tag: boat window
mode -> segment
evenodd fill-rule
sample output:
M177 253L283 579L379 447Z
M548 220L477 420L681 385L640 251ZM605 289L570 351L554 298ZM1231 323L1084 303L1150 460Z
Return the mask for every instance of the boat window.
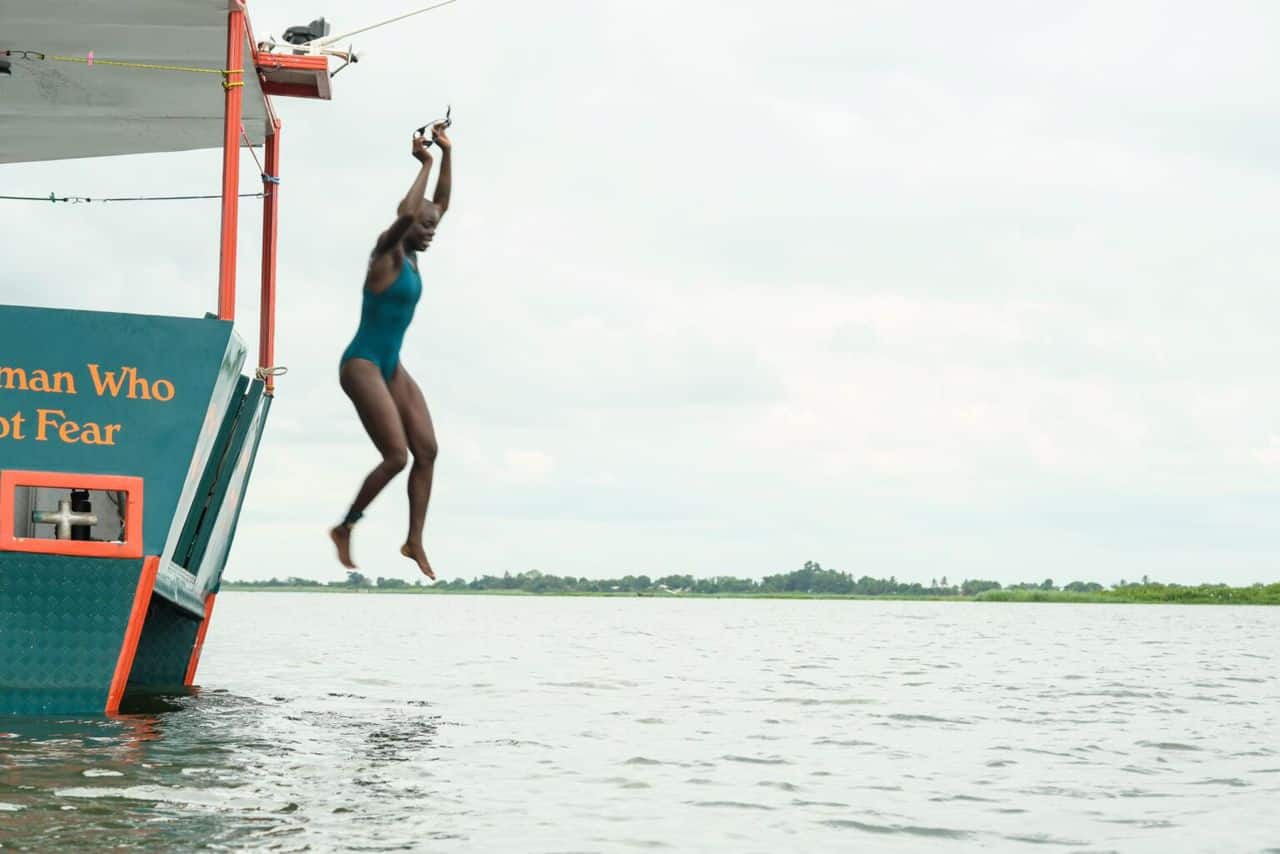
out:
M13 534L18 539L77 540L91 542L124 542L127 537L126 525L129 496L124 491L30 486L15 487L13 498Z

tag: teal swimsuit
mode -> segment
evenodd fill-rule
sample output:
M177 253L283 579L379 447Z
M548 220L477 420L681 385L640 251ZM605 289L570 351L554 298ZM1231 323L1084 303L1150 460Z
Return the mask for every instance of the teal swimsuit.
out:
M364 290L360 323L355 336L342 355L340 365L353 358L363 358L378 366L385 380L389 381L398 367L401 344L422 292L422 282L419 274L406 256L399 274L390 287L380 293Z

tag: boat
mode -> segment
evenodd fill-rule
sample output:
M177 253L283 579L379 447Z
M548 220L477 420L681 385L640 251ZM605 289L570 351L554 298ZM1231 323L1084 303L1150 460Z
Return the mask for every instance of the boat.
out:
M52 305L0 305L0 715L116 715L136 698L187 690L193 683L275 391L274 338L281 129L273 98L330 99L330 51L292 50L254 39L247 8L240 0L176 0L86 4L65 0L13 0L0 14L0 164L215 148L223 151L221 185L220 263L207 282L211 312L201 318L145 314L146 306L120 306L119 312L73 310ZM242 146L261 147L262 245L257 353L250 354L250 332L236 323L237 285L236 253ZM75 283L53 281L45 288L51 302Z

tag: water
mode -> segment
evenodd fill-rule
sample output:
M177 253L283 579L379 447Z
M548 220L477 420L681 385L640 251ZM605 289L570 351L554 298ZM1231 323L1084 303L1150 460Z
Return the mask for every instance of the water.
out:
M1280 609L1202 607L737 600L593 599L226 593L219 600L200 675L204 691L118 720L0 720L0 844L21 848L140 846L160 848L582 852L651 849L730 852L948 850L1280 851L1280 681Z

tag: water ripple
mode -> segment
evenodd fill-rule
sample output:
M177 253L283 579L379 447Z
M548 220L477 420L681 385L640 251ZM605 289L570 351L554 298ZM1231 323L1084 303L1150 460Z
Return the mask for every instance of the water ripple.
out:
M1274 845L1273 803L1280 771L1273 735L1280 727L1280 609L966 606L953 603L686 600L231 594L224 594L203 655L202 678L213 689L138 703L117 719L5 719L0 727L0 846L32 850L370 850L609 852L648 849L734 851L969 848L1078 847L1090 850L1263 850Z
M973 835L967 831L944 828L908 825L880 825L848 819L834 819L820 822L829 827L855 829L871 833L882 834L900 834L940 838L957 839L967 839Z

